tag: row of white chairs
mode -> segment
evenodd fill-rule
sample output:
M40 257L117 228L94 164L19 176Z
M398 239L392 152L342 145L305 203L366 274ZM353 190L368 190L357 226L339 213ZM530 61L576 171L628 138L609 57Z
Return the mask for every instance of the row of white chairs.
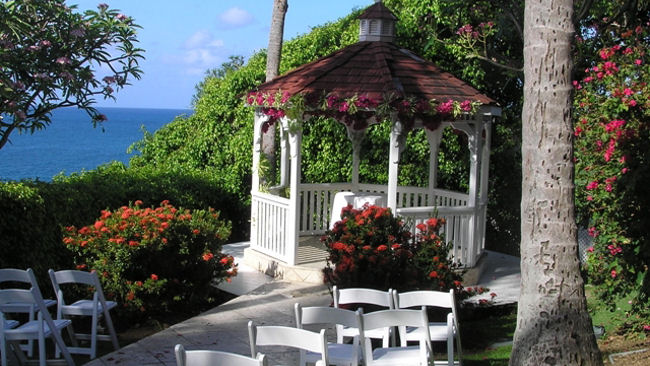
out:
M0 290L0 350L2 366L8 366L8 352L13 351L21 363L27 362L27 357L33 357L33 342L37 340L39 362L39 366L46 366L46 356L45 339L52 338L55 343L55 357L59 358L62 353L67 365L75 365L70 354L83 354L95 359L97 351L97 341L102 340L111 341L115 350L119 349L119 344L109 311L118 304L105 299L102 288L96 273L73 270L54 271L50 269L49 274L57 300L43 298L32 268L25 270L9 268L2 268L0 272L0 282L4 288ZM62 287L69 284L81 285L93 289L92 299L81 299L67 304ZM75 332L71 318L75 316L91 318L90 333ZM9 317L15 313L26 313L26 321L22 322ZM66 329L72 345L66 345L62 337L62 329ZM103 318L108 334L99 334L100 322ZM53 319L48 310L52 305L57 305L55 318ZM80 346L79 340L88 340L90 344L86 347ZM6 288L8 284L23 287Z
M311 363L318 365L428 365L434 363L431 341L442 341L447 343L448 358L445 363L449 365L461 365L461 350L459 329L453 292L419 291L400 293L394 290L382 291L362 288L342 289L334 288L334 307L303 307L299 304L295 304L296 327L282 326L258 326L252 322L248 323L251 357L216 351L185 351L182 345L176 345L177 366L230 365L236 366L265 365L266 357L258 351L260 346L282 346L300 349L300 365ZM430 307L449 309L443 322L430 322L426 311ZM306 330L319 326L335 326L336 342L327 343L325 329L314 331ZM385 309L363 314L363 309L350 310L342 307L353 304L378 306ZM381 346L373 349L371 339L381 339ZM454 361L454 341L456 341L458 360ZM399 333L400 345L395 343L395 333ZM412 340L418 345L408 345ZM351 343L344 342L349 338Z

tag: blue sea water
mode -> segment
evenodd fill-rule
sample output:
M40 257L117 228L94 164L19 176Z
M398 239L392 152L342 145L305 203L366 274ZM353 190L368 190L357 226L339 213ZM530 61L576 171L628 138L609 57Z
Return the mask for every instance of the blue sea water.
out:
M94 129L90 119L84 111L73 108L64 108L53 111L51 124L44 129L31 134L27 132L19 135L16 131L10 135L11 142L6 144L0 151L0 180L17 180L28 178L50 181L52 177L62 172L67 175L85 170L91 170L102 164L113 161L128 162L132 154L127 154L128 147L133 143L143 138L142 126L151 133L170 122L178 115L191 115L192 110L184 109L105 108L97 108L109 119L103 123L104 132L100 126Z

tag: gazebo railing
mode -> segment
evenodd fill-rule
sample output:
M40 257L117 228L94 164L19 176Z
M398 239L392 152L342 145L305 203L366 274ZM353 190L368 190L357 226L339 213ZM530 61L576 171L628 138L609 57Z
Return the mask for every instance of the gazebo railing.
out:
M325 183L323 184L301 184L300 189L301 198L299 235L322 235L328 228L330 222L332 206L335 194L342 191L367 192L386 194L386 185L362 184L354 185L350 183ZM397 205L401 208L430 206L451 207L466 206L468 201L468 195L466 194L439 189L435 189L432 195L426 188L401 186L397 189Z
M436 211L437 217L446 219L446 223L442 230L444 232L446 241L453 244L452 254L455 261L467 267L474 265L482 250L484 230L482 226L473 224L478 219L479 225L486 212L483 206L479 211L478 216L474 219L474 209L467 206L468 200L467 194L438 189L431 195L425 188L413 187L398 187L397 214L405 218L406 222L415 230L415 226L433 216ZM282 261L289 263L295 258L288 258L296 253L292 248L287 248L287 228L293 224L288 222L290 199L266 193L257 192L252 194L251 213L251 248ZM299 236L322 235L329 227L332 203L337 192L346 191L385 193L385 186L365 184L353 185L349 183L332 183L328 184L301 184L300 189Z
M459 263L464 267L473 267L483 250L483 229L475 224L484 215L479 215L479 217L474 218L474 208L467 206L448 207L431 206L427 207L402 208L397 209L397 214L403 217L414 235L419 231L415 228L418 224L423 223L432 217L441 218L445 220L445 224L441 227L440 234L444 236L445 242L452 245L450 253L455 263Z
M266 193L256 192L252 193L251 212L251 247L260 252L283 261L288 262L294 260L287 257L291 254L287 249L286 230L288 226L288 216L290 204L289 199Z

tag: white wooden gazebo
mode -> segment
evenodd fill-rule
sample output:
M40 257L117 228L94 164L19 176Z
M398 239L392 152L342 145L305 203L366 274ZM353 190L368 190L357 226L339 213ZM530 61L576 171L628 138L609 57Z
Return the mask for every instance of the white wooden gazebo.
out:
M332 218L341 213L331 211L337 192L349 192L353 195L375 194L385 199L379 200L398 215L406 218L414 226L434 215L447 219L443 230L446 240L453 244L452 256L465 267L473 267L484 250L491 129L494 118L500 116L500 110L494 101L457 78L394 44L395 16L379 1L360 15L360 40L355 44L294 70L260 86L249 97L249 103L256 106L253 148L251 229L250 250L265 255L289 266L301 265L300 243L304 237L323 235L328 229ZM326 113L345 125L352 145L352 172L350 182L318 184L301 183L301 157L302 123L307 123L311 116ZM437 188L437 170L438 152L443 129L448 126L467 134L470 159L469 192L455 192ZM376 123L391 123L387 186L359 182L360 147L367 127ZM406 135L411 129L425 129L430 149L428 187L398 186L400 154L405 148ZM263 192L260 185L260 163L262 132L273 121L280 130L280 186ZM300 96L301 113L296 114L289 111L292 100L288 96ZM326 94L328 109L323 107L323 101L315 99Z

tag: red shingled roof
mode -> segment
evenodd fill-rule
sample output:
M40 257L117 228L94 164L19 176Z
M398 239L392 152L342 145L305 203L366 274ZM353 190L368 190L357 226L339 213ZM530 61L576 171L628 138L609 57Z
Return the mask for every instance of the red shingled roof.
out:
M422 59L390 42L358 42L322 58L304 65L259 86L257 90L264 93L274 93L280 90L292 95L300 93L319 97L332 92L340 97L347 98L356 95L364 95L375 100L382 101L384 96L392 94L399 97L414 97L418 99L445 101L449 99L459 101L470 100L488 104L497 104L494 100L482 94L466 83L449 73L441 71L435 64Z
M386 19L397 20L397 18L382 2L378 2L365 9L363 13L358 16L358 19Z

